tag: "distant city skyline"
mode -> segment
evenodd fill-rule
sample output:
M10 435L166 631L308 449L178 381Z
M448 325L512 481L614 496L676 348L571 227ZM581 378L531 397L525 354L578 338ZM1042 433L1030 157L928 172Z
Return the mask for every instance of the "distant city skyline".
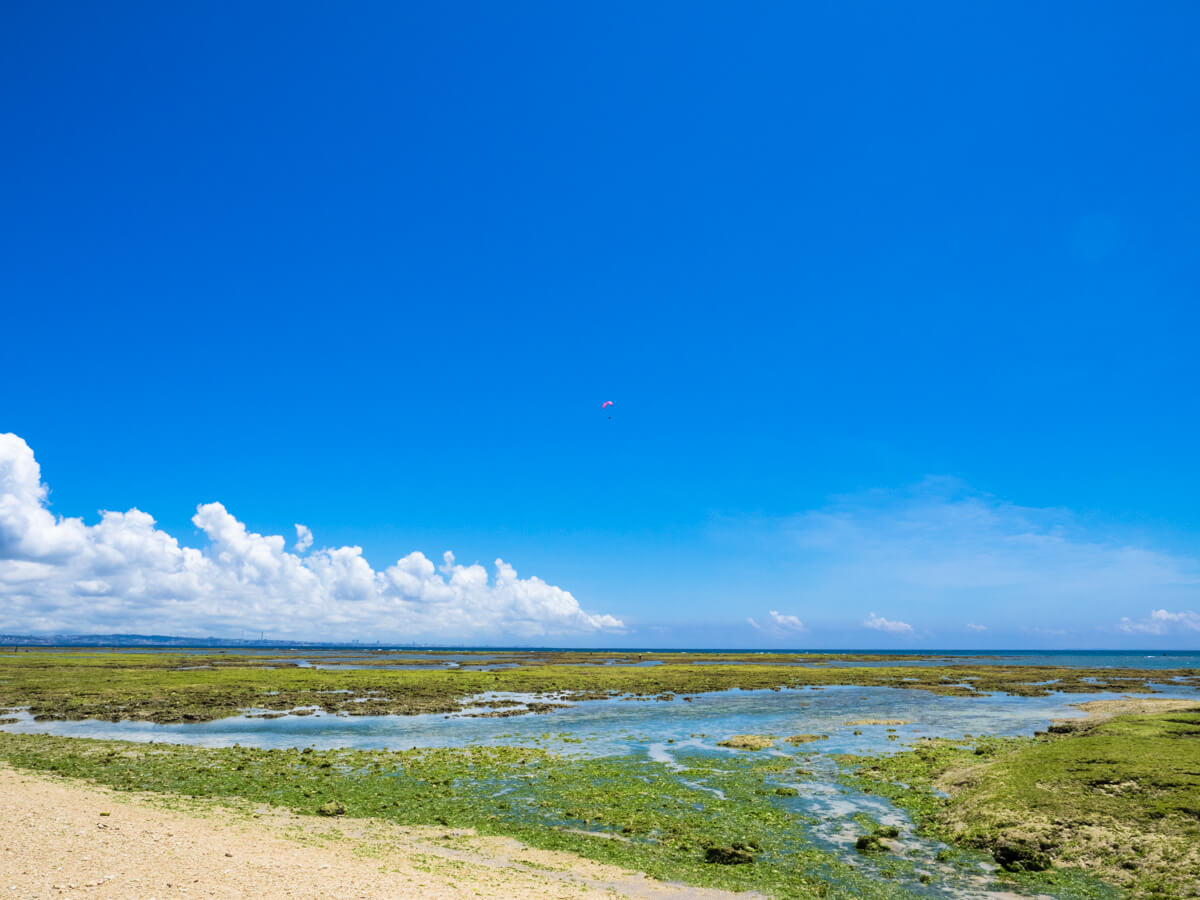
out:
M4 190L0 195L0 632L282 633L291 638L579 646L894 648L1200 647L1200 256L1199 6L1175 1L1144 9L1118 3L818 6L787 4L426 5L371 3L347 11L260 2L213 12L136 2L62 11L20 2L0 9Z

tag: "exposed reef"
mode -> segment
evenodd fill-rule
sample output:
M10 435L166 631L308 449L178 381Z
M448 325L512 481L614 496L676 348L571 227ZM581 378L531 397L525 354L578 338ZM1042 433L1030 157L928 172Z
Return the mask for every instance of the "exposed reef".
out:
M478 712L479 696L498 692L535 695L549 712L553 705L593 699L624 697L667 702L712 691L796 688L844 685L891 687L965 697L994 691L1021 696L1044 696L1050 693L1153 692L1156 684L1200 685L1200 671L1016 666L962 662L946 665L894 666L816 666L815 660L849 662L884 659L860 654L811 656L803 654L654 655L605 664L612 654L552 653L511 654L502 658L522 660L511 668L488 671L459 667L320 669L295 664L304 654L255 658L231 654L196 657L175 653L100 652L89 650L0 654L0 706L27 708L36 719L143 720L163 723L210 721L251 711L256 714L305 710L344 715L367 715Z
M729 748L755 751L769 748L774 745L774 739L768 736L747 734L733 736L725 740L718 742L718 746Z
M885 796L909 811L925 832L963 848L986 851L1005 870L1017 874L1042 873L1039 883L1054 884L1059 869L1078 869L1097 876L1134 896L1164 900L1200 896L1200 701L1140 700L1083 703L1093 716L1061 721L1066 727L1031 738L977 738L965 741L923 740L915 749L887 757L841 759L851 770L844 782Z

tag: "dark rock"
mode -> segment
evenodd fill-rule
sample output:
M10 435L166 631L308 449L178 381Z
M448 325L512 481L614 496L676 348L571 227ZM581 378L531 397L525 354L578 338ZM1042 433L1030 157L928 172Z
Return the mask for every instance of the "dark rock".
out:
M1052 864L1049 855L1028 842L1016 840L1003 840L997 844L993 850L994 859L1007 871L1014 872L1030 871L1034 872L1048 870Z
M706 849L705 858L706 862L725 865L753 863L754 857L750 850L735 846L711 846Z

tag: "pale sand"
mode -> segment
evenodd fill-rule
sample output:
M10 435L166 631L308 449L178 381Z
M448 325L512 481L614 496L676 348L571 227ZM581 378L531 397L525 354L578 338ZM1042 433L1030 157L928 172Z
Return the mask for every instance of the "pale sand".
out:
M279 810L115 792L105 788L0 766L0 796L5 801L0 828L0 898L117 898L135 900L174 898L432 898L724 898L749 896L664 884L642 875L561 852L537 850L511 839L479 836L468 830L403 826L372 820L296 816Z

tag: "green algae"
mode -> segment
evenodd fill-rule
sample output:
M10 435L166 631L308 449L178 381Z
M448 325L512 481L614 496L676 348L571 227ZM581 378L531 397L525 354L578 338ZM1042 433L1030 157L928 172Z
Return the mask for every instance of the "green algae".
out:
M828 739L828 735L824 734L797 734L785 738L785 742L792 745L798 745Z
M512 836L539 847L568 850L590 858L641 871L655 878L734 890L755 890L778 898L905 898L911 893L888 879L877 865L851 866L803 838L807 817L788 808L784 798L764 797L763 781L791 767L792 760L728 754L701 753L681 758L684 779L703 779L707 790L680 780L661 763L627 757L596 759L561 758L531 747L502 747L389 751L211 748L0 733L0 758L11 765L89 780L123 790L277 806L306 814L380 818L404 824L437 825Z
M834 685L893 687L966 697L995 691L1022 696L1044 696L1053 691L1085 694L1128 691L1154 692L1153 684L1171 680L1200 684L1200 673L1193 670L1127 670L988 665L815 667L798 663L817 658L802 654L751 654L753 665L744 654L656 655L664 664L647 668L579 662L597 655L576 653L513 654L524 662L514 668L495 671L433 668L316 669L296 666L304 653L257 658L243 656L73 651L0 655L0 707L28 707L34 718L200 722L232 716L246 710L271 713L311 709L346 715L461 713L480 693L503 692L537 695L546 705L531 711L551 711L555 703L622 697L669 702L702 693L735 689L819 688ZM870 655L846 654L840 660L871 662Z
M1200 708L1194 710L1118 716L1106 721L1074 723L1069 731L1028 738L977 738L970 741L924 740L913 750L888 757L842 759L854 771L842 779L853 786L885 796L909 811L923 832L967 850L983 850L1015 878L1059 896L1105 896L1120 891L1137 898L1176 898L1200 896Z
M760 735L745 734L743 735L736 735L718 742L717 746L729 748L755 751L770 748L775 744L772 737Z

